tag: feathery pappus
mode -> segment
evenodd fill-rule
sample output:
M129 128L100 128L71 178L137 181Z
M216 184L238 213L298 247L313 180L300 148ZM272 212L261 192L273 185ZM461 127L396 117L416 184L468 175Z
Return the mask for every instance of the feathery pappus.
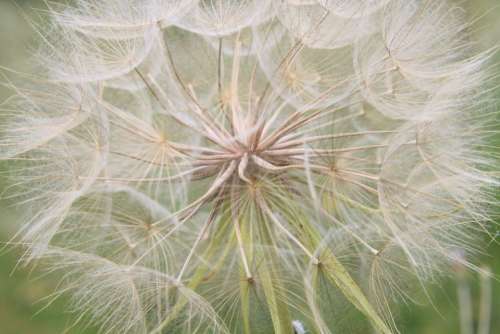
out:
M10 186L4 193L26 210L26 223L15 237L27 247L23 259L63 274L57 293L69 292L79 320L98 323L102 332L139 334L308 333L397 333L397 304L413 300L414 286L423 287L449 272L457 262L473 270L481 270L461 254L475 254L491 224L489 209L494 203L493 191L498 185L495 147L491 142L499 126L493 91L497 74L491 61L498 49L481 49L474 39L473 22L458 2L441 0L76 0L64 3L47 1L40 22L32 22L41 42L33 58L37 74L24 75L18 84L6 83L15 93L0 108L0 159L9 161Z

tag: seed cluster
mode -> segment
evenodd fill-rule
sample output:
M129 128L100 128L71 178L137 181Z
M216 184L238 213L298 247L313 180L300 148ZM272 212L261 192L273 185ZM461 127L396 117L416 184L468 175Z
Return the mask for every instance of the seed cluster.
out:
M486 69L495 50L477 51L464 10L450 0L75 0L71 4L47 3L46 22L35 26L42 42L37 55L37 74L25 77L0 112L0 159L9 160L12 183L7 192L28 209L27 222L18 235L27 246L26 259L47 262L48 268L64 272L60 292L72 291L74 310L102 325L102 333L349 333L370 331L369 327L386 334L398 331L391 308L412 296L411 286L422 286L457 263L474 268L462 254L476 251L478 231L487 230L490 192L497 182L492 171L495 155L488 141L497 132L490 85L496 74Z

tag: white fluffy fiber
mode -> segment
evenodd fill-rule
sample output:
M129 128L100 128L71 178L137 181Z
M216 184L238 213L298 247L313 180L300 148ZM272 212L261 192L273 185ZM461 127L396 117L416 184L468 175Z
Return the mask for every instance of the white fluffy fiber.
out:
M16 93L0 106L0 159L9 160L12 184L4 193L26 208L27 222L18 235L27 246L26 259L44 261L64 274L60 292L73 291L75 311L100 323L103 333L341 333L334 315L345 307L325 300L331 290L335 298L360 310L380 333L398 331L391 309L395 301L411 299L407 279L421 286L448 272L458 249L472 254L478 250L481 233L487 232L493 190L497 185L495 166L498 153L491 139L498 132L494 99L490 98L496 73L489 65L496 50L478 50L465 11L451 0L367 0L345 1L303 0L140 0L79 0L64 4L47 2L46 22L34 24L41 42L35 57L38 71L17 85L8 84Z

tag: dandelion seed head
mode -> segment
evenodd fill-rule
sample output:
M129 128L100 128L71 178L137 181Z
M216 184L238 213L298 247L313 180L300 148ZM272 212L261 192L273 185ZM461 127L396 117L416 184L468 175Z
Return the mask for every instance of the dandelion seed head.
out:
M409 0L332 1L316 0L257 1L195 0L101 0L78 0L68 4L48 4L44 23L32 23L42 42L34 58L39 72L23 77L20 84L8 84L16 93L0 106L0 159L9 160L12 184L4 194L25 208L28 220L17 235L27 247L25 260L44 261L50 269L64 274L57 294L69 291L73 297L73 310L83 319L100 324L103 333L334 333L343 331L337 318L348 308L362 314L367 320L360 332L371 326L380 334L398 332L397 320L391 310L401 301L413 300L412 286L424 286L450 271L454 263L477 269L466 257L478 251L481 234L489 231L493 189L498 185L493 139L497 118L492 95L496 73L490 62L497 49L482 50L476 45L466 13L453 1Z

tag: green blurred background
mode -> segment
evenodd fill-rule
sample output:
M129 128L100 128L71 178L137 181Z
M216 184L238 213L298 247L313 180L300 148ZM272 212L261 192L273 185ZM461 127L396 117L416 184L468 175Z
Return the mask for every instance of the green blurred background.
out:
M0 334L53 334L64 333L71 325L73 319L65 307L65 301L61 299L44 308L50 299L44 299L54 291L56 281L40 277L26 268L15 268L20 254L20 249L10 249L0 253ZM450 277L430 289L434 306L427 304L419 306L411 305L404 307L400 315L401 332L407 334L487 334L475 332L460 332L460 320L465 318L460 316L460 309L470 307L472 312L472 324L475 329L479 320L481 297L481 284L477 274L468 273L460 277ZM0 0L0 66L21 71L25 68L30 54L36 44L37 36L22 13L30 13L30 8L42 6L42 0ZM500 45L500 0L467 0L462 2L472 15L485 15L476 29L477 37L485 47ZM17 227L17 214L1 196L4 183L0 175L0 242L4 243L9 240ZM488 266L494 274L500 277L500 228L495 241L484 240L488 245L484 256L477 261L483 266ZM500 280L491 280L492 290L490 297L492 301L491 329L488 334L500 334ZM459 280L462 285L462 291L470 294L471 302L460 305L458 294ZM94 328L85 329L79 328L68 331L72 333L87 334L97 333ZM4 100L10 93L0 87L0 101Z

